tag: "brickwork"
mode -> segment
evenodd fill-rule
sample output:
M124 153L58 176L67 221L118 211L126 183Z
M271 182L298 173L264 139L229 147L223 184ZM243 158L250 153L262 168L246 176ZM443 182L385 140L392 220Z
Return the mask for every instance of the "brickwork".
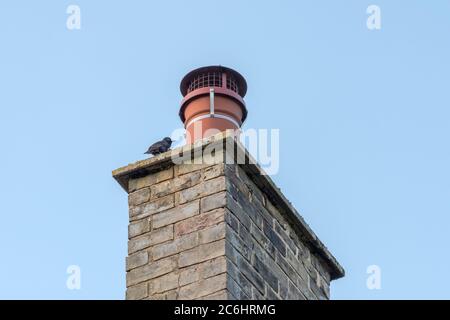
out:
M153 170L142 171L143 166L130 167L115 172L115 177L128 191L129 214L130 222L129 227L128 256L126 260L126 299L330 299L330 281L343 275L343 270L294 210L274 191L269 180L256 181L253 175L248 172L245 165L226 164L222 160L215 164L173 164ZM141 174L135 174L138 167Z
M227 188L227 212L226 219L227 225L226 246L227 268L230 279L228 288L230 296L236 299L329 299L329 293L330 273L323 267L324 263L317 257L302 243L301 235L296 234L284 217L259 189L252 182L244 171L238 165L226 166Z

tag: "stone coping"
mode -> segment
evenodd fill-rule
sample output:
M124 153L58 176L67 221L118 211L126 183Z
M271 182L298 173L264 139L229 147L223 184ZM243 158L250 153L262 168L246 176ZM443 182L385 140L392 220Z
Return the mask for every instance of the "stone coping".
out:
M232 133L224 132L208 138L197 141L192 144L183 146L159 155L143 160L139 161L117 169L112 172L113 177L122 187L128 193L128 183L130 179L138 178L163 170L172 166L179 161L183 160L192 159L195 155L200 154L206 148L211 148L224 147L227 153L231 153L234 160L238 159L239 164L249 177L260 189L280 212L284 214L288 221L301 238L310 249L312 253L321 257L329 267L332 280L340 278L345 275L344 269L312 230L299 213L272 180L255 161L244 147L235 137Z

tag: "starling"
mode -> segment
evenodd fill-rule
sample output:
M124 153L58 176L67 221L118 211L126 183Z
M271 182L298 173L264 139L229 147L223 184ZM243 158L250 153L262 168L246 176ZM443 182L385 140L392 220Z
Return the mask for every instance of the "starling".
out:
M157 155L165 152L169 150L172 143L173 142L170 137L165 137L165 138L151 145L148 149L144 154L148 154Z

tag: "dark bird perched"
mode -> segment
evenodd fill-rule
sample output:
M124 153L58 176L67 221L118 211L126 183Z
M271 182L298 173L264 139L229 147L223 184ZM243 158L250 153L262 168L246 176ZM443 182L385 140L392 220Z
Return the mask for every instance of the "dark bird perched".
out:
M148 149L144 154L148 154L157 155L165 152L169 150L173 141L172 141L170 137L165 137L165 138L151 145Z

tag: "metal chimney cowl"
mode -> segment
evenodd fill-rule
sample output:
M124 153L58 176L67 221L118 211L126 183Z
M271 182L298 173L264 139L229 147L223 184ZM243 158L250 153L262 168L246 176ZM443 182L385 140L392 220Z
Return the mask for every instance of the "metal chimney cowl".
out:
M247 84L243 76L233 69L221 66L207 66L189 72L182 80L180 86L180 90L184 98L181 103L179 115L184 124L186 131L186 142L189 144L227 130L239 130L247 116L247 110L243 99L247 90Z

